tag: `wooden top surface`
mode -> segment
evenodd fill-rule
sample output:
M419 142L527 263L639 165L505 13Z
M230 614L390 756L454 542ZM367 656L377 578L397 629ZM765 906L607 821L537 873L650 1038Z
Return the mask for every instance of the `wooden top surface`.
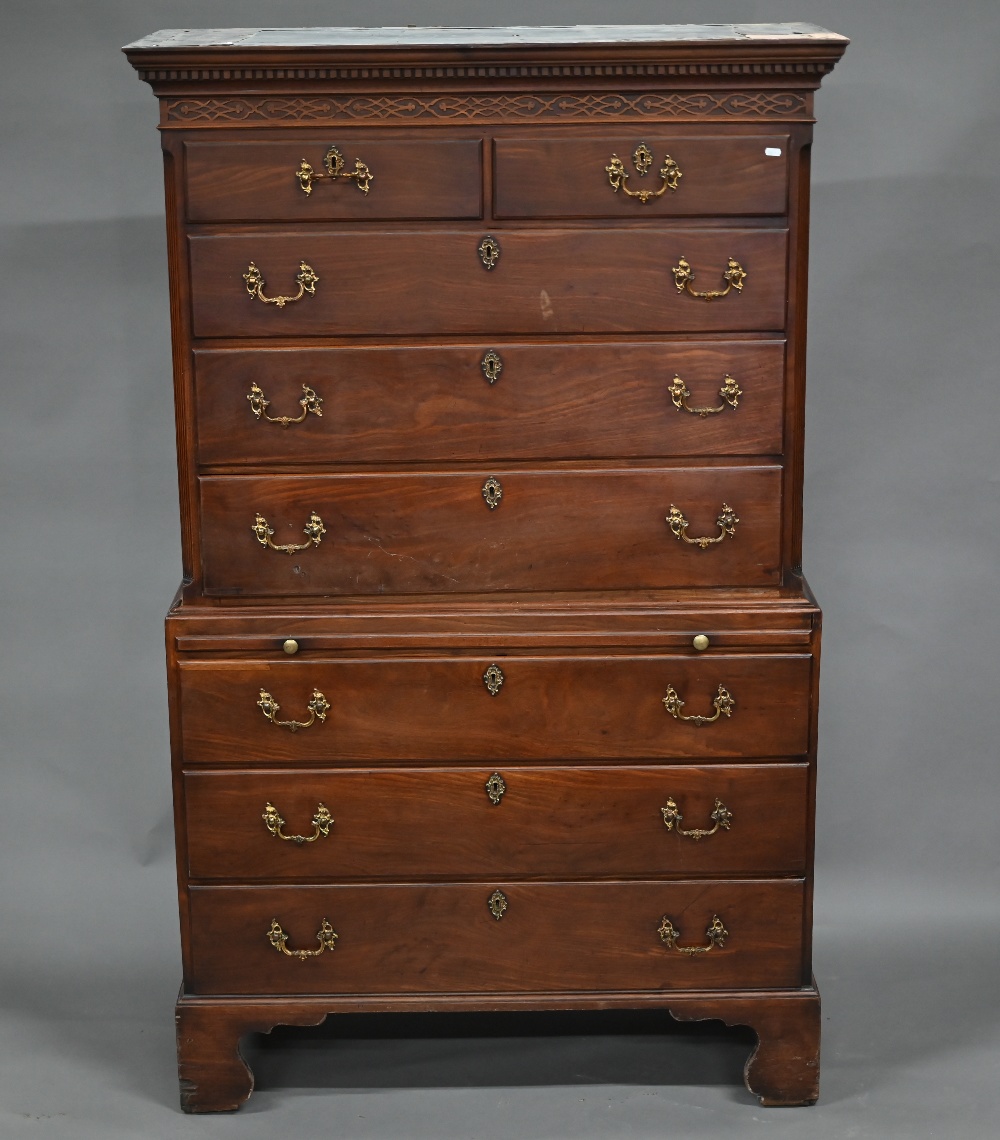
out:
M846 44L848 39L807 22L758 24L655 25L582 25L558 27L406 27L169 29L158 31L126 46L126 51L236 48L240 49L335 48L491 47L604 45L674 45L767 43L777 45L807 41Z

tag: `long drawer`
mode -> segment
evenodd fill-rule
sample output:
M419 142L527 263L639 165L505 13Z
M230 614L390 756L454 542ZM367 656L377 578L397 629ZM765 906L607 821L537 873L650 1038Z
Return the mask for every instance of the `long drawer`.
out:
M191 971L185 974L186 993L456 993L688 990L783 987L802 985L804 888L801 880L725 882L527 883L492 880L465 884L271 887L195 887L190 889ZM319 950L323 933L326 947L314 957L295 959L276 949L275 942L290 951ZM685 955L679 948L712 947L705 952Z
M494 140L494 212L497 217L628 217L642 219L718 215L780 215L787 211L788 167L788 135L772 134L699 136L678 132L626 128L594 136L541 135L505 136ZM614 158L622 164L616 171Z
M455 461L781 454L782 448L784 341L557 343L483 342L475 345L418 347L215 349L194 352L198 461L204 465L247 466L434 461L445 455ZM317 398L310 406L306 388Z
M218 476L200 478L204 588L211 595L273 596L394 594L778 585L780 573L781 467L761 466L600 469L498 469L274 477Z
M787 229L688 229L664 226L599 229L496 229L491 235L499 252L493 269L486 269L480 250L487 233L482 229L332 231L329 227L283 233L199 235L189 237L193 331L196 337L371 336L488 334L632 333L780 330L785 326ZM746 274L742 289L711 301L678 291L673 271L685 259L694 275L690 289L718 292L727 286L723 276L732 257ZM259 272L265 298L291 297L302 291L295 281L304 262L318 280L297 300L282 305L266 303L248 293L251 262Z
M183 776L189 875L194 879L247 881L476 879L494 874L544 879L800 875L805 872L808 766L788 763L761 765L533 769L509 764L480 769L189 771Z
M547 759L576 760L746 758L803 755L808 746L812 656L798 653L713 654L703 657L676 655L370 656L284 660L183 660L179 665L182 752L184 765L295 763L500 761ZM295 720L310 727L294 729L276 723ZM272 714L262 690L279 706ZM669 689L684 705L673 703Z

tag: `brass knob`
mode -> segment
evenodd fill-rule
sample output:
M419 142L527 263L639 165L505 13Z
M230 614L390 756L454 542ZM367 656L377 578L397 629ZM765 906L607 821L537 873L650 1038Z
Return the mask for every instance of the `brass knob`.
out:
M294 639L288 638L290 639L285 640L282 647L285 653L289 655L293 655L297 653L299 648L299 643ZM708 639L704 639L706 645ZM699 648L703 648L705 646L698 646ZM696 637L696 644L698 639Z
M694 648L699 651L703 651L708 648L710 642L708 637L703 634L698 634L693 639L692 643ZM286 645L286 652L287 648L287 642Z

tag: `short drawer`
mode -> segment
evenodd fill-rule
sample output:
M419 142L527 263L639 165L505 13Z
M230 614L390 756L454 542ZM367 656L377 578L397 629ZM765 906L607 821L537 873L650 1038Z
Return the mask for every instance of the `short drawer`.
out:
M802 880L729 882L529 883L491 879L476 883L402 886L197 887L190 890L191 968L185 979L186 992L244 994L360 994L703 990L715 988L785 988L802 984L804 893ZM297 951L321 951L308 959L291 957ZM685 954L680 949L701 946L708 952Z
M684 229L661 227L566 229L497 229L492 234L499 252L492 270L486 268L480 250L487 235L484 229L332 231L328 228L283 233L190 236L192 326L196 337L389 336L617 333L779 331L786 325L786 229ZM717 293L725 290L728 259L734 259L746 274L741 289L710 300L692 295L691 290ZM673 272L684 260L695 277L679 293ZM281 305L260 298L299 297ZM296 285L304 264L313 276Z
M204 591L215 596L306 596L648 588L687 586L753 586L778 584L780 574L781 468L777 466L625 469L485 469L480 472L381 473L320 476L216 476L200 478Z
M625 217L638 219L722 215L781 215L787 211L788 183L788 135L699 136L627 130L595 137L505 137L494 140L494 212L497 217Z
M283 762L315 764L410 761L500 764L515 759L613 760L781 757L803 755L808 749L812 656L794 653L710 654L702 656L665 655L368 656L283 660L184 660L179 665L181 753L184 766ZM309 706L318 693L323 717L313 715ZM269 718L264 694L280 707ZM671 691L684 705L670 711ZM277 722L310 723L296 730Z
M264 881L473 879L499 875L555 879L802 875L806 864L808 769L805 764L537 769L503 763L496 768L434 769L188 771L184 777L189 875L198 880Z
M188 218L192 222L276 221L281 222L406 219L468 219L482 216L482 139L374 138L372 132L333 132L335 137L296 133L273 141L257 139L236 142L187 141L184 150ZM359 160L362 164L361 178L357 178Z
M553 343L532 344L485 340L471 346L215 349L194 352L198 461L203 465L247 466L432 461L447 456L456 461L666 457L725 455L777 455L782 452L784 341Z

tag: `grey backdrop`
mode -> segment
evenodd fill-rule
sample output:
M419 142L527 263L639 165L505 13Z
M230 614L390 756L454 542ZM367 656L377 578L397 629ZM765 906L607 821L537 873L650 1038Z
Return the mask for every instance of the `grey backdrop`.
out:
M8 3L3 18L0 192L2 670L0 972L0 1136L69 1138L317 1135L396 1138L693 1136L994 1137L1000 1052L998 960L998 569L1000 384L997 373L1000 5L994 0L831 0L550 2L401 0L303 2L138 0ZM328 1031L270 1045L258 1058L264 1089L238 1118L187 1119L178 1115L171 1018L179 971L172 859L162 618L180 574L156 102L117 49L160 27L813 20L855 41L819 94L814 169L804 567L826 614L821 715L816 960L826 1023L822 1104L811 1110L760 1110L736 1085L746 1039L723 1032L547 1038L540 1025L451 1027L462 1037L344 1042Z

